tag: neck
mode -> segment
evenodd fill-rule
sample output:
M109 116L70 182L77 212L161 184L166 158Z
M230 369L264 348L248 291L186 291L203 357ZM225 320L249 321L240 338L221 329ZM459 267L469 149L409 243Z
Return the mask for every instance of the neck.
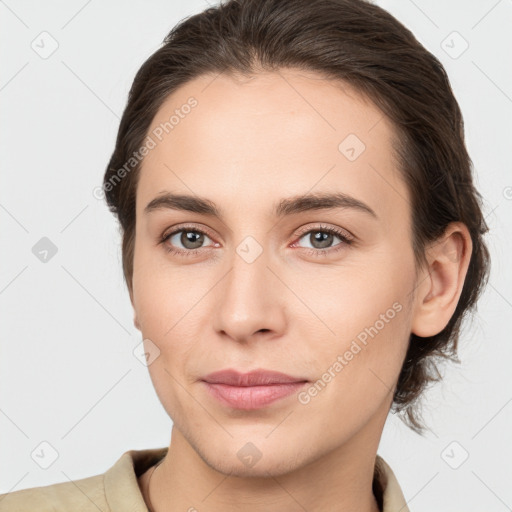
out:
M167 454L153 474L151 467L139 480L146 503L152 503L153 512L170 512L202 510L206 505L211 512L235 512L243 508L244 512L293 510L313 512L329 510L348 512L380 512L372 487L375 456L380 438L375 442L375 436L365 436L365 431L358 432L358 438L319 457L295 470L278 474L268 471L266 476L242 477L221 473L200 456L178 429L173 427L172 440ZM148 498L147 482L151 475L150 498Z

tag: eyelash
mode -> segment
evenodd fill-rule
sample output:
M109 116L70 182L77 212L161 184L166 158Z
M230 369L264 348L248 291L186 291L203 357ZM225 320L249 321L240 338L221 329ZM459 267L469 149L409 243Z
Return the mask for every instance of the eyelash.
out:
M310 233L323 232L334 235L340 238L341 242L333 248L321 249L302 248L308 254L317 257L323 257L343 249L345 245L349 246L353 243L353 239L347 236L346 232L340 230L336 228L324 226L321 226L303 231L296 235L300 239L305 235ZM174 235L181 232L192 232L202 234L212 238L206 231L197 228L193 226L181 226L168 234L164 233L160 239L159 243L163 245L166 251L169 253L181 255L188 257L194 256L205 248L200 248L188 250L177 249L165 243Z

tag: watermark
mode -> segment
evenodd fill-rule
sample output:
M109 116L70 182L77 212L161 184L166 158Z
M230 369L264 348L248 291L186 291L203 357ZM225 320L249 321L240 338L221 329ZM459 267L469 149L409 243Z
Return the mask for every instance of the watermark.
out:
M440 455L442 459L447 465L453 469L458 469L469 457L469 453L459 442L454 440L447 446L443 449Z
M248 467L252 467L262 458L262 453L252 442L248 442L237 452L237 456L242 463Z
M353 133L351 133L339 144L338 148L339 152L343 154L348 160L352 162L356 160L365 150L366 146L362 140Z
M38 54L41 59L47 59L59 48L59 44L57 40L47 31L43 31L31 42L31 46L32 50Z
M447 55L453 59L457 59L469 48L469 44L467 40L457 31L453 31L442 41L440 45Z
M306 405L323 390L342 369L349 364L349 362L367 346L369 338L373 339L403 308L402 303L394 302L391 308L387 308L386 312L379 315L379 319L375 321L373 325L364 329L353 339L349 348L345 351L343 355L338 355L336 361L322 375L316 382L297 395L299 403Z
M142 161L157 145L160 142L190 113L192 109L198 105L197 99L192 96L187 99L187 101L174 111L167 121L163 122L156 126L144 140L143 144L128 159L122 167L109 177L108 181L101 186L98 186L93 189L93 196L99 200L103 200L106 193L114 189L121 181L124 177L139 165Z
M57 247L48 237L44 236L31 248L32 252L42 263L46 263L50 261L55 255L58 251Z
M512 186L508 186L503 189L503 195L506 200L512 200Z
M134 356L143 366L148 367L159 357L161 352L159 348L153 341L148 338L146 338L136 345L132 352Z
M30 455L34 462L43 469L47 469L58 459L59 455L58 451L47 441L42 441L34 448Z
M248 236L237 246L236 250L237 254L248 263L252 263L262 254L263 250L262 246L252 236Z

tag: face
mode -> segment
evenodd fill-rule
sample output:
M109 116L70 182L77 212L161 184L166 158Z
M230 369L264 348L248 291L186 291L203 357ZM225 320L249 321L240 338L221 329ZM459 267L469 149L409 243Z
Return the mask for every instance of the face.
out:
M150 359L149 371L157 394L175 427L208 465L226 474L245 475L280 474L302 466L336 450L377 443L392 400L392 393L404 359L411 330L411 293L415 285L408 192L400 177L391 146L393 128L381 112L352 89L300 70L287 69L274 73L261 73L244 80L225 75L201 77L187 83L169 97L158 112L148 133L152 140L142 166L136 199L136 230L132 302ZM231 368L243 373L256 369L279 371L304 382L289 387L290 394L270 402L227 402L216 397L203 379L210 373ZM256 465L241 464L243 454L262 456ZM189 196L189 200L161 200L167 194ZM160 200L146 211L146 206L156 198ZM201 198L209 208L196 202Z

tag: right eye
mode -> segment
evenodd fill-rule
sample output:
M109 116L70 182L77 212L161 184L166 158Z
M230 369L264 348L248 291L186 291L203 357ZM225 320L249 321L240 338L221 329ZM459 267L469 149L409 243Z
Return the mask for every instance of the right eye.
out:
M190 256L195 255L203 248L202 245L206 238L211 240L207 233L204 231L195 227L185 227L181 227L163 235L160 241L168 252L172 253L181 254L185 256ZM176 247L179 243L183 247Z

